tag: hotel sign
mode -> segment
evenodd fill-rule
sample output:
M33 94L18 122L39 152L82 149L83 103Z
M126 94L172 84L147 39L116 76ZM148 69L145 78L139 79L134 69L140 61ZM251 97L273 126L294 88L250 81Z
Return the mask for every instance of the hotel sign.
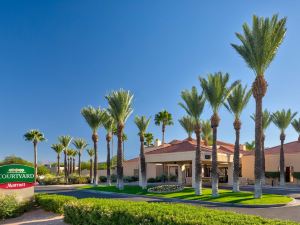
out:
M8 165L0 166L0 188L5 189L19 189L31 187L34 185L34 169L33 167L17 164L12 164Z

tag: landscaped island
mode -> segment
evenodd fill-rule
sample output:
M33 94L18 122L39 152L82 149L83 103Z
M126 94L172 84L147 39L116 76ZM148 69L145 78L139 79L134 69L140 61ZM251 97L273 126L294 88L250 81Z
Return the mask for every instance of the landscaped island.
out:
M106 192L113 192L120 193L141 195L158 197L171 198L175 198L187 200L197 200L215 202L230 203L250 205L261 205L282 204L286 204L294 200L290 197L281 195L271 194L264 194L261 199L255 199L252 192L233 192L230 190L220 189L219 197L212 197L211 193L211 189L207 188L203 188L203 195L195 195L194 189L190 187L186 187L181 191L169 193L151 193L146 190L143 190L142 187L129 185L125 186L124 190L120 190L113 186L107 186L101 185L97 187L90 185L80 187L80 189L93 190L101 191Z

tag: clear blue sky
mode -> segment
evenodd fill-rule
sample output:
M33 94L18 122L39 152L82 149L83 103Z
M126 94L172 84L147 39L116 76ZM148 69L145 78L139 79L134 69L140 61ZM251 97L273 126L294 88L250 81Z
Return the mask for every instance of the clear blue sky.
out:
M135 94L134 105L134 113L127 122L126 129L129 139L125 148L126 159L136 156L139 150L139 140L133 118L135 114L150 116L165 108L174 115L175 125L166 129L166 140L183 139L186 135L177 121L185 113L178 105L181 90L195 86L199 88L198 75L204 76L210 72L222 71L230 73L232 81L239 79L250 87L255 76L231 47L229 43L238 42L233 32L240 32L243 22L251 22L251 15L270 16L275 12L288 17L288 29L286 38L276 58L265 75L269 85L267 95L264 100L264 106L272 111L288 107L300 112L299 98L300 94L299 85L300 80L299 73L300 32L299 28L300 14L300 1L205 1L143 1L139 0L125 1L63 1L59 0L31 1L6 1L0 2L0 106L0 160L7 155L14 154L32 161L33 155L32 145L24 141L22 136L28 129L37 128L44 132L48 141L39 145L39 160L45 162L55 160L55 154L50 148L51 144L56 142L59 135L69 134L75 137L84 137L91 143L91 131L80 114L80 108L88 105L108 107L104 97L110 90L122 88L131 90ZM254 140L254 125L249 116L255 111L253 98L242 116L242 125L241 142ZM220 114L222 119L219 129L219 140L234 142L233 116L223 109ZM267 146L279 145L279 131L273 124L267 132ZM105 160L104 130L100 129L100 159ZM152 121L148 131L155 133L155 138L161 138L160 128L155 126ZM291 127L287 131L287 141L294 141L298 136ZM208 119L212 113L207 104L203 118Z

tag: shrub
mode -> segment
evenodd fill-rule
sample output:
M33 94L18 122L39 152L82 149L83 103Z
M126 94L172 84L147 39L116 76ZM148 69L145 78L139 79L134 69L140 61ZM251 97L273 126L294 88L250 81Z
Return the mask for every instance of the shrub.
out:
M76 198L71 196L58 195L44 194L38 194L34 196L37 204L47 211L50 211L56 213L63 214L63 206L67 203L76 200Z
M293 177L297 179L300 179L300 172L293 172Z
M105 183L103 182L107 182L107 177L105 176L100 176L99 179L99 181Z
M21 214L27 210L30 205L30 202L18 202L15 197L14 195L0 195L0 220L2 220L8 218L17 216Z
M139 178L134 176L126 176L125 178L124 176L124 181L127 182L134 182L138 181Z
M176 182L177 180L177 176L175 175L170 175L169 177L169 181Z
M158 186L152 187L148 189L148 192L157 193L168 193L175 192L183 190L183 186L179 185L162 185Z
M50 174L50 170L45 166L43 165L41 165L37 167L37 174L39 175L43 175Z
M41 177L38 178L38 182L41 184L49 185L53 185L64 184L65 182L65 180L63 176L57 176L50 174L46 174L45 176Z
M66 204L64 208L64 218L65 222L75 225L88 224L105 224L116 225L120 224L125 225L139 224L148 225L152 224L159 225L164 225L168 224L177 225L187 225L210 224L208 225L225 224L294 224L290 222L266 219L256 216L244 215L231 212L210 209L202 207L197 207L188 205L180 204L157 203L137 202L119 200L103 199L94 199L84 199L75 201L71 201Z
M117 176L114 174L112 174L111 177L111 182L116 182L117 180Z
M146 181L149 183L153 183L157 182L156 179L157 178L150 178Z
M89 177L85 176L80 176L77 174L71 174L69 177L69 183L72 184L85 184L89 183Z
M268 178L274 178L272 179L276 178L279 178L280 176L280 172L265 172L265 177Z

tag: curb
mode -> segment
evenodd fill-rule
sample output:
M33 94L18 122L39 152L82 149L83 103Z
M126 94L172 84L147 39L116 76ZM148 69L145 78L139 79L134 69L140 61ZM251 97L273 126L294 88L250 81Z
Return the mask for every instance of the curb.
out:
M293 198L291 199L294 199L290 202L286 204L277 204L257 205L249 205L232 203L212 202L208 201L196 200L187 200L172 198L168 198L152 196L142 195L130 194L113 192L109 192L93 190L80 190L79 188L80 191L94 193L100 193L110 195L115 195L133 197L139 197L151 199L161 200L164 202L180 203L184 203L202 205L216 206L216 207L220 206L225 207L229 207L250 208L272 208L287 207L298 206L300 205L300 201Z

